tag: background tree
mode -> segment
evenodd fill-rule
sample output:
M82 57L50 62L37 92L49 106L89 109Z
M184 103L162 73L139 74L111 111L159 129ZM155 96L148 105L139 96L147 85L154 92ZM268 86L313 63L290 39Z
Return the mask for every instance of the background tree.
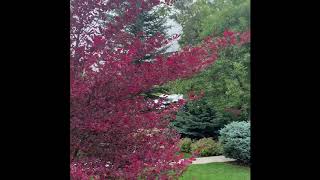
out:
M209 16L212 12L212 8L211 10L207 0L198 0L194 3L191 2L193 1L188 1L187 3L183 3L183 1L176 1L175 6L179 11L172 17L182 26L183 30L183 33L181 38L178 43L182 46L189 45L194 45L200 42L200 36L199 36L203 30L201 27L202 22L202 18Z
M169 16L170 8L167 6L163 4L158 4L160 5L154 7L152 10L146 11L142 11L137 17L133 24L127 26L126 30L133 35L139 35L142 41L143 40L154 36L158 34L160 34L166 38L170 38L167 34L167 30L172 27L166 24L166 23ZM166 46L159 49L155 52L151 54L148 54L139 61L149 60L155 58L156 55L163 54L169 47L170 46ZM141 35L140 32L144 32Z
M221 35L225 29L229 29L235 31L246 31L250 24L250 0L216 0L212 1L208 0L198 0L193 3L190 2L185 4L181 1L177 1L174 6L179 9L179 13L177 13L174 17L178 23L180 23L183 28L183 34L179 42L181 46L190 45L194 45L202 41L206 36L214 34L215 35Z
M223 119L218 116L214 109L209 106L204 100L200 99L200 100L188 102L181 110L177 112L176 118L171 124L183 137L187 137L195 139L206 137L216 137L217 139L218 132L222 127Z
M235 121L248 120L250 112L250 44L243 46L226 48L225 50L220 51L219 58L214 65L197 75L189 79L180 79L169 83L163 87L169 93L177 93L186 95L190 91L199 91L204 90L205 94L203 98L207 106L213 109L220 118L220 127L230 122ZM213 1L203 0L197 0L196 2L185 5L182 4L176 7L181 11L176 16L177 21L183 26L183 34L179 42L182 47L196 45L203 40L209 35L223 35L225 29L240 31L248 30L250 26L250 4L249 0L217 0ZM249 31L243 38L251 36ZM175 5L180 3L176 1Z
M208 106L216 111L220 117L227 119L226 121L219 121L225 123L237 120L248 120L250 109L250 56L249 47L231 47L221 52L219 60L215 62L215 65L202 72L190 79L181 79L168 83L164 88L170 93L175 93L186 94L191 91L195 91L198 92L202 90L205 92L205 96L202 98Z

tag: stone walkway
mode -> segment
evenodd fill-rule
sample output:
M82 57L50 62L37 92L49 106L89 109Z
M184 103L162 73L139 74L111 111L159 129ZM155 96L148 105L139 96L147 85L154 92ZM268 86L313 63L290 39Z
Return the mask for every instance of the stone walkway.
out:
M196 158L196 160L191 163L194 164L203 164L217 162L226 162L235 161L235 159L226 158L225 156L211 156L209 157L204 157Z

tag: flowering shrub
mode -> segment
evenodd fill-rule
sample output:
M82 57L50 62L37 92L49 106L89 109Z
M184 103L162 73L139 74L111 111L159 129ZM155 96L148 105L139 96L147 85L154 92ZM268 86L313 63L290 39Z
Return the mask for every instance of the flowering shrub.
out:
M222 149L220 143L218 143L211 138L203 138L191 144L191 148L192 152L194 152L198 153L199 156L204 157L210 156L221 155L222 153Z
M179 144L180 150L180 152L190 153L191 149L192 140L189 138L184 138L180 140Z
M161 99L157 102L140 95L157 85L161 85L169 81L179 78L187 78L207 67L216 60L219 49L234 43L223 37L209 40L199 47L188 47L167 57L157 56L152 61L137 63L140 59L166 45L167 41L162 35L157 35L144 39L140 38L141 33L133 34L126 32L127 25L131 24L142 10L147 11L159 4L160 0L128 0L124 1L114 0L105 1L95 0L71 0L71 27L70 38L71 42L70 73L71 90L70 105L70 139L70 166L72 179L88 179L92 176L96 179L135 179L139 177L149 179L166 179L170 177L179 175L190 161L186 160L181 161L182 157L176 154L179 150L178 146L179 136L177 132L168 128L169 120L174 118L174 114L185 102L181 100L164 108L158 108L163 104ZM112 21L106 19L107 15L112 16ZM94 64L96 71L91 70ZM113 13L116 8L118 13Z

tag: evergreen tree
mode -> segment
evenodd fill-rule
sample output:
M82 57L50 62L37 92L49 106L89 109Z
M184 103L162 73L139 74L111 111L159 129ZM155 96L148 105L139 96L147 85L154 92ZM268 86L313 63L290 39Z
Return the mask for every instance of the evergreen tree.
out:
M139 35L139 32L143 32L143 35L140 35L141 40L147 39L156 35L159 34L165 37L166 38L168 38L166 31L171 26L166 25L166 23L168 16L169 8L165 6L157 6L157 8L155 8L150 11L142 11L137 17L136 21L132 24L127 27L127 31L132 34L135 35ZM143 58L138 60L138 62L151 59L160 54L162 54L170 47L168 46L164 47L162 47L162 48L155 51L154 53L148 54Z
M186 104L178 113L177 111L176 120L171 123L171 126L179 132L182 136L187 137L194 138L213 137L217 137L219 129L222 128L225 123L223 118L219 117L215 110L209 106L205 101L201 100L193 101Z
M145 33L144 37L151 37L159 33L163 35L166 35L165 30L166 32L167 26L165 26L165 25L167 18L167 16L168 8L164 7L159 7L150 11L142 11L138 16L134 24L133 24L128 27L128 31L133 34L138 34L138 32L142 32L141 31Z

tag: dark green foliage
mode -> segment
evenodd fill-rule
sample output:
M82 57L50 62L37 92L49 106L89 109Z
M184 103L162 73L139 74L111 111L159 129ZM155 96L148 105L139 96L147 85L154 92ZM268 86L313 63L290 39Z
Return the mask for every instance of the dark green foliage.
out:
M209 137L216 137L218 134L218 130L223 127L225 123L223 118L218 117L214 109L207 105L205 101L201 100L193 101L186 104L177 114L176 119L170 124L184 137L196 138Z
M129 32L133 34L136 34L143 31L145 34L144 38L145 37L151 37L157 34L158 33L165 35L165 33L167 26L165 26L167 16L166 9L164 8L160 8L157 10L155 10L151 12L149 11L145 11L140 14L139 15L135 23L127 27Z
M167 37L166 32L166 30L171 27L165 24L167 20L168 16L168 11L170 10L164 7L160 7L156 9L154 9L151 11L144 11L138 15L137 19L134 24L132 24L127 27L127 31L133 34L138 34L138 33L143 31L144 35L139 37L143 40L154 36L157 34L160 34L166 37ZM141 59L137 61L142 61L153 58L157 55L162 54L168 49L168 47L164 47L149 55L147 55L142 59Z

